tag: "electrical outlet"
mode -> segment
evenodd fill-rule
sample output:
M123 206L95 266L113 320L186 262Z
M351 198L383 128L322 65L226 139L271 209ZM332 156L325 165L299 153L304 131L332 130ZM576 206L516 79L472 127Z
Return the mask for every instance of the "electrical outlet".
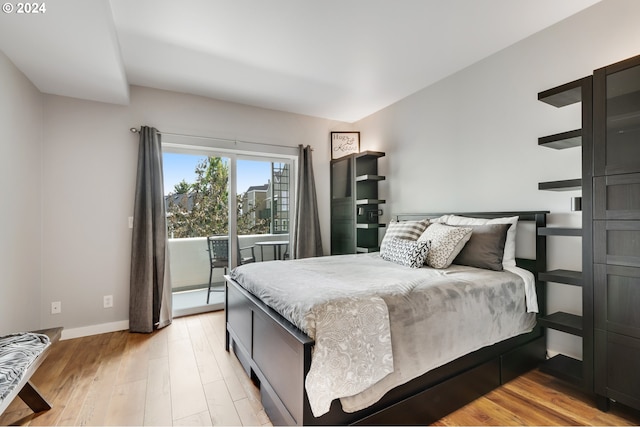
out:
M51 314L60 314L61 312L61 302L57 301L58 302L52 302L51 305Z
M103 308L112 308L113 306L113 296L111 295L107 295L103 297Z
M129 216L128 219L128 225L129 229L132 229L133 227L134 218L133 216Z

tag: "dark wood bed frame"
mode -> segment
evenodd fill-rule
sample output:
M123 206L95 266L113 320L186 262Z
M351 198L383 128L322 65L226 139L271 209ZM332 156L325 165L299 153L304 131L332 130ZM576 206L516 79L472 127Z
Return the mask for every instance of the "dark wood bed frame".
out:
M226 351L232 349L250 378L259 386L263 405L273 425L348 425L352 424L371 425L428 424L437 420L538 365L545 358L546 348L542 327L536 326L532 331L475 351L433 370L390 391L376 404L354 413L344 413L338 400L333 402L329 413L317 418L312 415L304 385L305 376L309 370L314 341L269 307L226 275L225 315L226 319ZM518 216L520 221L533 221L535 225L536 259L517 259L517 265L535 273L540 312L544 313L545 292L537 277L537 273L546 270L546 241L538 235L538 228L546 226L546 212L539 211L521 212L473 213L458 213L457 215L487 218ZM441 214L402 214L393 217L400 220L440 217Z

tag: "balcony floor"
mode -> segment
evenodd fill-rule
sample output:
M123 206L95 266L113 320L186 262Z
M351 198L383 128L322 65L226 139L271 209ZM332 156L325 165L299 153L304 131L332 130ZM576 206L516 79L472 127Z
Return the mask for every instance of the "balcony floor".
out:
M173 316L178 317L224 309L224 292L211 292L209 304L206 304L207 292L207 288L200 289L185 291L173 292ZM218 290L223 290L222 284L212 288Z

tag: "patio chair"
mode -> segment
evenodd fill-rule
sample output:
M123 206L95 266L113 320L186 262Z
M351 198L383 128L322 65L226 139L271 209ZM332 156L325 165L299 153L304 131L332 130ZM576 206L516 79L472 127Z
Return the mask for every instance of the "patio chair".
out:
M212 289L212 278L214 268L224 268L224 273L227 273L229 262L229 253L228 236L224 235L220 235L216 236L211 236L207 237L208 248L210 263L210 269L209 282L207 296L207 305L209 302L211 292L223 292L225 289ZM238 250L238 262L240 266L255 261L255 255L254 246L251 246L240 248L238 239L236 235L236 239ZM251 256L243 256L242 252L246 250L250 250Z

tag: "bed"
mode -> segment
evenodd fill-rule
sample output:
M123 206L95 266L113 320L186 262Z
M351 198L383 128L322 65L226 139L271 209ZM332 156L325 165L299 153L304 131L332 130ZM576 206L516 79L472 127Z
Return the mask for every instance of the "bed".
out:
M537 228L546 226L546 212L529 212L473 213L444 216L440 214L394 215L397 225L414 223L426 217L446 225L431 230L451 229L471 235L472 224L500 222L509 217L513 226L501 226L515 234L516 224L531 223L528 231L536 249L530 259L514 259L512 266L504 256L504 270L454 264L446 268L407 268L387 259L395 254L391 244L408 244L406 240L384 238L381 254L344 255L310 260L280 261L243 266L226 277L226 348L233 351L247 373L259 386L263 405L274 425L419 424L430 423L536 366L546 356L543 332L535 323L536 311L544 312L544 294L535 277L546 268L545 239L538 237ZM515 251L511 235L501 242ZM423 246L414 243L412 247L422 265L418 249ZM313 287L297 287L300 283L314 283ZM432 245L430 255L438 256ZM519 226L517 236L524 236ZM438 257L428 262L439 263Z

